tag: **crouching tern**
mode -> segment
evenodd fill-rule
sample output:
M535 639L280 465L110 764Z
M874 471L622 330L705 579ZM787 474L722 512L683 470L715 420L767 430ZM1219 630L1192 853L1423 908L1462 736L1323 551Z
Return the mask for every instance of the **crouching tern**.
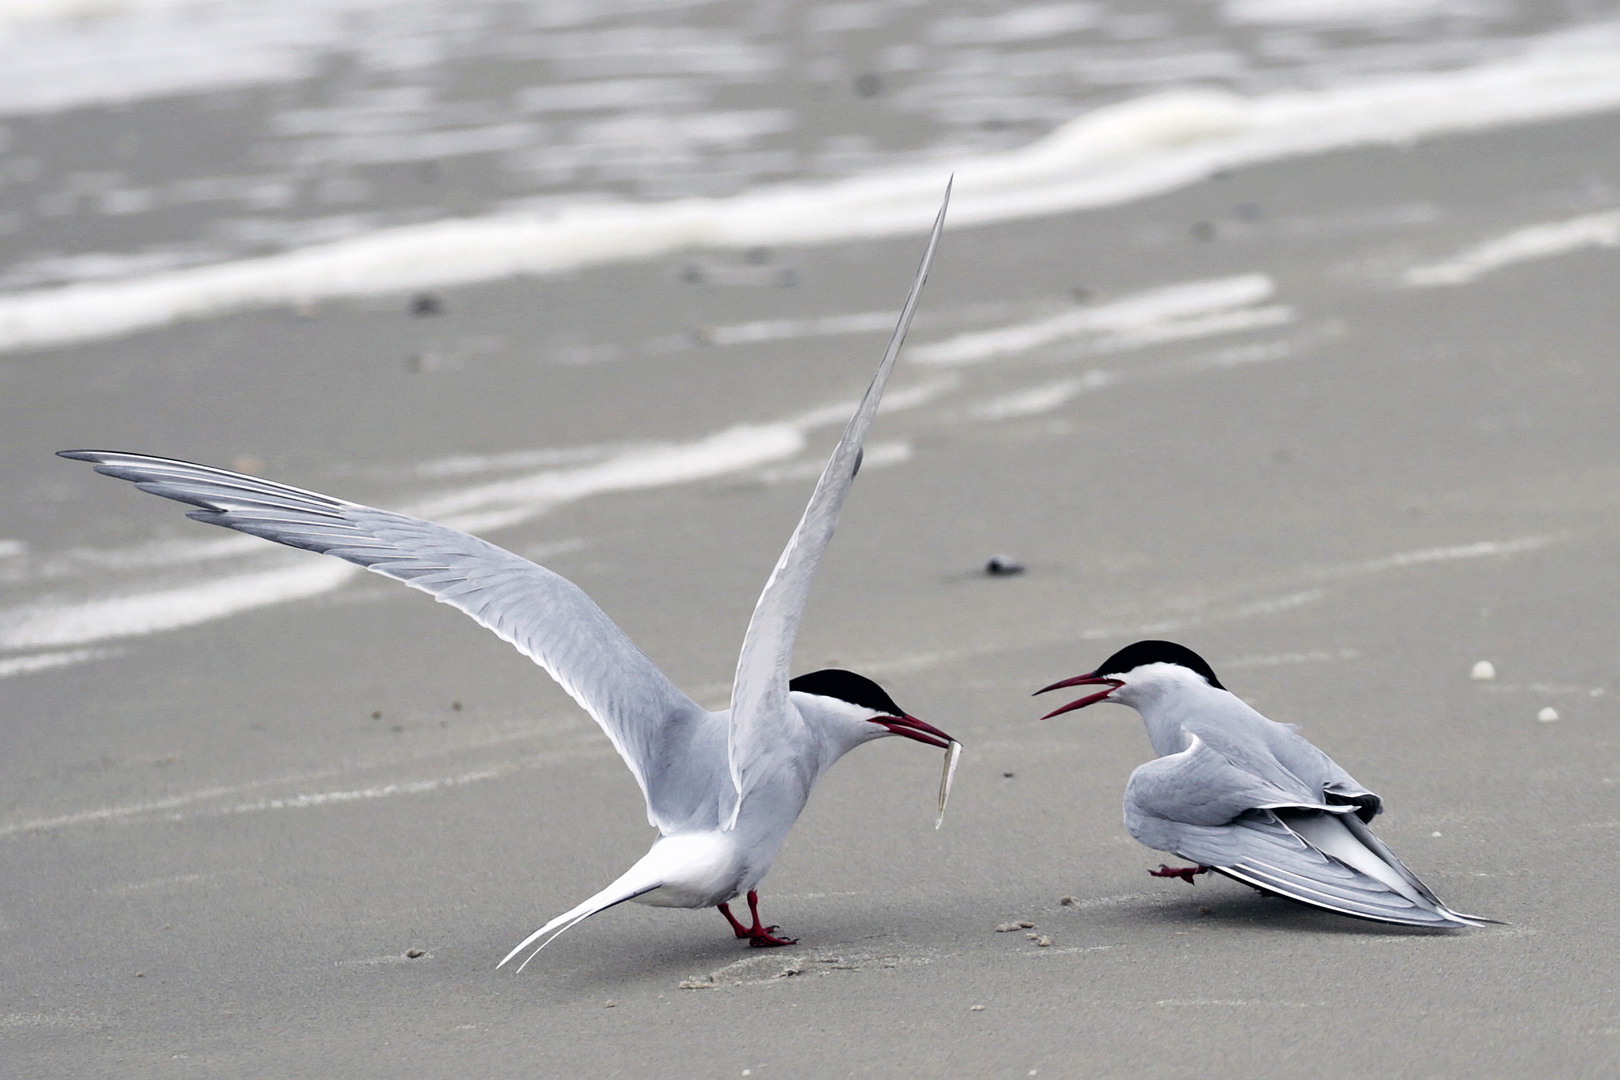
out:
M611 884L530 934L496 966L535 946L518 970L563 931L597 913L627 900L663 907L718 907L738 937L760 947L794 943L760 921L757 890L818 779L841 755L864 743L893 734L947 751L938 804L942 818L960 745L943 731L904 712L876 682L845 670L823 670L789 679L791 652L812 580L860 463L862 446L916 306L940 237L949 198L948 186L923 258L877 373L843 433L757 603L743 641L728 709L710 713L677 689L581 589L539 565L456 529L283 485L183 461L118 452L64 451L61 456L91 462L98 472L132 482L142 490L196 506L187 516L287 545L332 555L409 585L464 612L542 666L600 725L639 782L657 836L650 850ZM752 924L744 926L728 903L746 894Z
M1157 758L1134 770L1124 793L1125 825L1145 845L1194 861L1197 866L1159 869L1152 875L1193 881L1194 876L1212 870L1259 889L1329 911L1375 921L1430 928L1457 928L1495 921L1450 911L1367 826L1382 809L1382 801L1290 726L1269 720L1224 688L1207 662L1189 648L1167 641L1141 641L1121 649L1092 672L1054 683L1036 693L1087 684L1105 687L1049 713L1045 719L1105 701L1127 704L1140 712Z

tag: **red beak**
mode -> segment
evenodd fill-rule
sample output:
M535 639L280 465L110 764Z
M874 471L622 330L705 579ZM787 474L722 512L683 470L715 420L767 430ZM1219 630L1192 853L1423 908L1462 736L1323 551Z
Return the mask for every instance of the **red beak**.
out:
M893 734L901 736L939 748L948 748L955 740L943 731L908 714L898 717L876 717L871 721L886 728Z
M1106 685L1108 689L1082 697L1040 718L1044 720L1065 713L1083 708L1101 701L1107 700L1114 689L1124 685L1122 680L1098 676L1094 673L1088 673L1054 683L1035 692L1037 695L1061 688L1083 685Z

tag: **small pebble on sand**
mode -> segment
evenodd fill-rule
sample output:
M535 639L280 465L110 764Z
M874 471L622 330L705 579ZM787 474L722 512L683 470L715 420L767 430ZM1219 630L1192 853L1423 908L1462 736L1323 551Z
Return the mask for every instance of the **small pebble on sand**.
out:
M1047 936L1031 933L1026 935L1028 940L1032 941L1039 947L1050 947L1053 943L1053 939Z
M1560 719L1559 713L1552 707L1544 707L1537 715L1538 722L1549 723L1557 721Z
M1025 930L1034 928L1035 924L1029 921L1013 921L1000 924L995 927L995 932L1002 933L1013 932L1019 930Z
M1062 906L1070 907L1078 905L1078 899L1071 895L1064 895L1059 901Z
M970 1007L970 1011L976 1012L985 1011L985 1006L981 1005L974 1005Z
M406 951L404 955L410 959L416 959L426 955L424 950L417 948L411 948Z
M991 556L984 565L984 572L990 576L1013 576L1023 573L1026 568L1024 564L1008 555L997 554Z
M1476 681L1490 681L1496 679L1496 672L1493 664L1487 660L1480 660L1474 664L1471 670L1470 678Z

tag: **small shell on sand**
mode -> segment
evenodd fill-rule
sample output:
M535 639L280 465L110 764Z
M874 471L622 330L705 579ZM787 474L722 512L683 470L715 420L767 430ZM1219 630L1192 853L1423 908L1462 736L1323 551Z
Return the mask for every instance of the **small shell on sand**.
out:
M1537 716L1538 721L1545 723L1555 722L1560 719L1559 713L1553 708L1549 706L1541 709Z
M1470 674L1470 678L1476 681L1490 681L1496 679L1496 672L1493 664L1487 660L1481 660L1473 665Z

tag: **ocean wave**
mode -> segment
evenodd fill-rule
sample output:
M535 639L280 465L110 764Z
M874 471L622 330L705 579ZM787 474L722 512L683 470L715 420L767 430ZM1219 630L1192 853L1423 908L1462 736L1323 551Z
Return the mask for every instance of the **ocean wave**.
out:
M98 339L249 309L471 284L521 275L558 273L594 265L659 258L687 248L744 249L762 245L804 245L924 232L950 167L943 163L874 172L837 182L760 187L727 197L647 202L592 201L533 212L507 213L399 227L261 258L161 272L117 282L90 283L0 296L0 350L36 349ZM1514 57L1449 71L1399 76L1316 90L1292 90L1246 96L1211 88L1158 93L1093 110L1027 147L955 161L954 229L1120 204L1198 182L1223 169L1363 145L1386 144L1620 108L1620 28L1619 24L1546 35Z

